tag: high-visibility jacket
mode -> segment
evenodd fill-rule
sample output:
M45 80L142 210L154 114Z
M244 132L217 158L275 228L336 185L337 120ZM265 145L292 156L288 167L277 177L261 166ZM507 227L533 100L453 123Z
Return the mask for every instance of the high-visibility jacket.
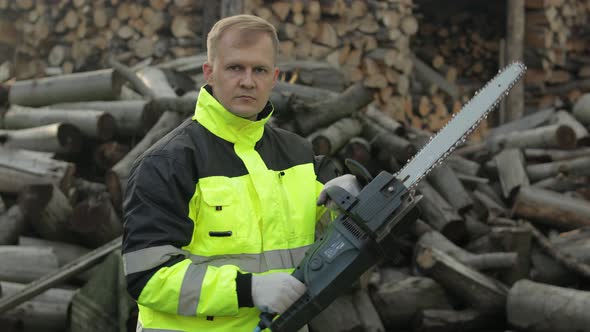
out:
M253 306L251 296L251 275L277 271L293 271L314 239L315 224L323 210L315 205L322 185L316 178L312 148L306 140L290 132L266 124L272 113L272 105L268 103L255 122L241 118L226 110L211 94L209 86L200 90L194 117L186 121L150 148L133 166L129 177L124 204L124 232L123 257L129 292L137 301L139 308L139 320L145 331L252 331L258 321L259 310Z

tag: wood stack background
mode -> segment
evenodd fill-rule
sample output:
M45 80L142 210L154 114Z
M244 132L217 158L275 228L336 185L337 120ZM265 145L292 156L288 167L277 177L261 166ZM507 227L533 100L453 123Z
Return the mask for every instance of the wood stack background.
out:
M526 22L525 39L527 44L525 61L529 64L530 69L527 75L527 87L530 92L527 98L527 102L536 104L542 107L558 104L566 104L570 105L576 101L584 91L590 89L590 49L588 21L590 13L590 1L584 0L552 0L548 1L528 0L526 4Z
M203 1L169 0L124 1L116 0L101 0L97 1L79 0L39 1L27 0L7 1L0 1L0 9L4 14L0 20L0 25L4 27L16 19L12 33L16 34L15 38L14 73L17 78L43 77L47 73L53 74L92 70L106 67L109 55L115 55L116 59L131 65L139 61L152 58L162 61L195 54L204 49L201 36ZM5 30L1 34L11 33Z
M400 254L384 260L309 325L312 331L540 331L588 331L587 315L589 266L590 184L590 94L577 82L581 95L555 108L530 111L527 117L480 133L478 139L465 144L421 183L416 192L422 195L420 220L399 240ZM28 283L65 269L64 265L121 235L121 206L130 164L157 140L192 114L202 77L199 67L204 58L198 36L189 47L191 57L176 58L138 57L126 42L111 61L101 52L99 70L72 69L77 73L30 80L12 80L0 90L0 104L7 104L0 114L0 260L0 301L29 288ZM382 170L396 172L476 89L498 69L493 60L501 54L500 37L486 28L500 24L466 11L451 17L448 34L432 27L426 1L333 1L247 1L242 9L267 18L277 26L283 39L280 69L284 73L270 98L277 109L271 124L308 137L316 153L324 155L334 168L324 177L347 171L342 160L355 158L374 175ZM55 283L42 295L0 313L0 325L11 331L34 331L41 324L46 331L87 331L105 324L116 330L127 322L131 331L135 320L129 310L115 322L112 302L87 302L97 285L106 285L100 269L75 274L65 282ZM51 7L63 14L81 8L112 8L114 18L123 1L88 2L71 0ZM0 1L2 7L31 19L42 1ZM404 50L404 42L413 29L403 28L402 18L411 23L415 18L425 34ZM570 51L564 68L584 68L585 50ZM406 74L402 66L385 62L410 60L413 70ZM121 291L116 275L105 288ZM405 94L399 89L402 76L411 82ZM187 2L161 1L167 10ZM571 36L584 36L584 25L572 29ZM374 85L380 74L385 76L387 86ZM153 40L163 39L170 30L163 28ZM547 83L545 89L534 92L553 96ZM150 8L159 1L136 2ZM0 43L10 42L2 29ZM460 66L461 60L482 65ZM553 2L545 0L540 8L549 8ZM29 75L44 76L43 70Z
M401 119L405 116L403 110L412 102L409 98L410 76L413 69L410 51L410 40L418 30L418 24L413 12L413 0L389 1L366 1L362 0L344 1L340 0L328 1L271 1L254 0L246 2L245 12L263 17L277 27L279 34L281 56L286 59L304 59L324 60L345 73L345 82L332 82L337 86L343 83L347 85L353 82L362 82L366 87L373 88L374 99L383 111L394 117ZM300 83L307 84L311 83L301 79Z

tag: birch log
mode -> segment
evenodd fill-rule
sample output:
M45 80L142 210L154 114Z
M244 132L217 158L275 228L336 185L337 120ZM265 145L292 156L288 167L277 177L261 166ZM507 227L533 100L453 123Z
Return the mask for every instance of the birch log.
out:
M4 125L6 129L23 129L27 128L38 127L55 123L68 123L77 127L81 133L88 137L95 138L103 141L111 139L116 134L116 124L114 118L111 114L104 111L94 110L67 110L40 108L32 108L13 105L4 115Z
M13 130L0 130L0 146L15 149L22 149L34 151L59 153L62 154L73 154L79 152L82 146L82 134L78 128L68 123L55 123L33 128Z
M508 323L515 328L538 332L557 332L590 331L590 317L587 313L587 309L590 305L590 292L548 285L527 280L520 280L509 290L506 306Z
M112 69L102 69L104 70L91 71L38 79L18 81L13 84L9 93L9 102L14 105L31 106L35 107L64 102L86 101L99 100L113 100L118 98L123 82L123 78Z

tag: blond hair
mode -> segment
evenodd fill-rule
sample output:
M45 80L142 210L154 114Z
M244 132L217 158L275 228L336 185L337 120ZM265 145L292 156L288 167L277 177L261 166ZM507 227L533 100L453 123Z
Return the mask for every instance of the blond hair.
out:
M277 33L275 27L267 21L259 17L252 15L242 14L224 18L215 23L208 34L207 39L207 60L210 64L212 63L217 51L217 45L224 33L230 30L236 30L240 32L243 37L247 37L249 32L260 32L268 34L272 41L274 53L275 62L278 56L278 45L279 43Z

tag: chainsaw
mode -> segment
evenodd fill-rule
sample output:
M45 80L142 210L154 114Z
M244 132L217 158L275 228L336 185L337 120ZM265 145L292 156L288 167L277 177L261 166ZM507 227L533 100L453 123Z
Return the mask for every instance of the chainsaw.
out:
M364 179L363 188L356 196L337 186L327 188L326 192L331 201L337 205L339 214L330 224L324 235L315 242L306 253L301 263L293 272L293 276L306 285L306 292L283 313L278 317L272 313L261 313L259 324L254 331L261 331L267 328L274 332L296 332L324 309L340 295L343 289L350 287L363 273L386 257L395 257L399 252L399 236L406 233L407 227L418 217L418 209L414 208L421 197L414 194L416 185L435 167L441 164L446 157L458 146L465 142L467 137L509 91L525 72L526 68L523 63L515 62L502 70L491 80L457 113L452 118L401 170L394 175L382 170L374 179L359 163L347 162L349 169L359 180Z

